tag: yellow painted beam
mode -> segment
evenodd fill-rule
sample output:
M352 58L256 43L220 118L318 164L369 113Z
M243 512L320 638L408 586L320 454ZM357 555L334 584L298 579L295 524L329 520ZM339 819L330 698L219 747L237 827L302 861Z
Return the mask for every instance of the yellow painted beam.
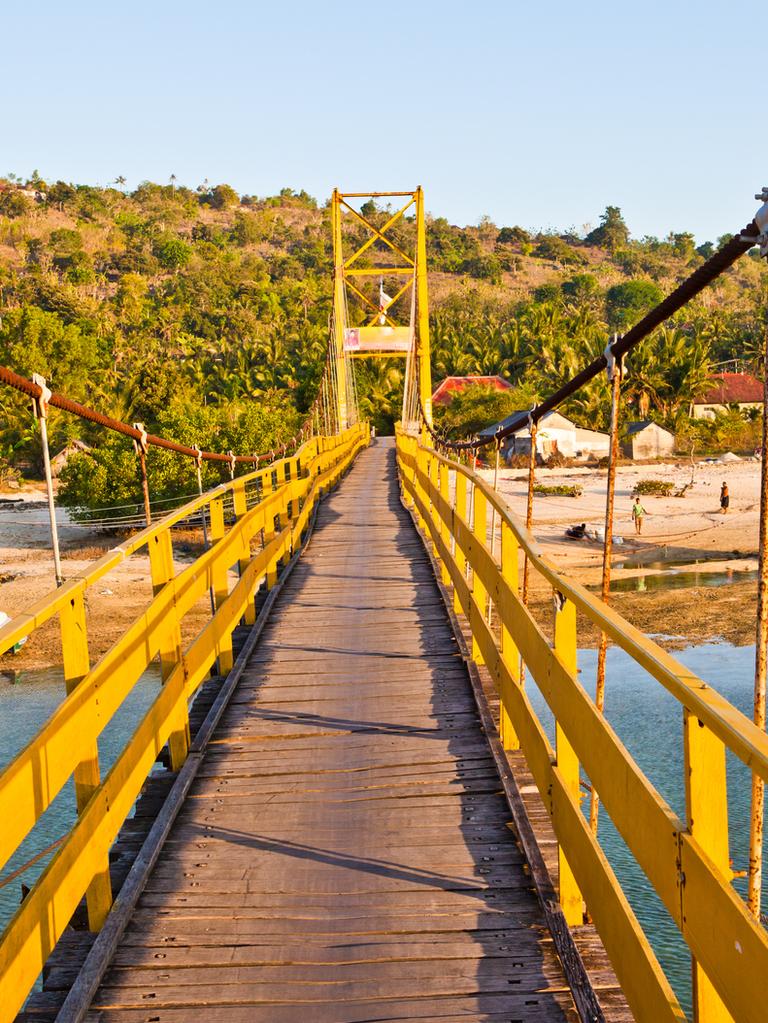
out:
M535 543L493 491L466 468L444 458L401 431L397 440L402 487L440 560L448 569L458 604L467 615L474 649L498 685L514 731L549 812L572 880L583 895L637 1019L682 1021L683 1014L579 806L578 782L579 758L618 830L678 926L696 962L697 1023L732 1020L756 1022L763 1018L763 977L768 974L768 935L752 918L732 886L728 861L724 743L759 771L764 771L762 740L747 719L653 644L580 586L564 579L542 558ZM687 821L681 821L648 781L576 678L575 610L607 625L643 666L650 665L685 707ZM529 554L535 569L563 595L553 650L517 591L517 549L504 572L504 531ZM502 567L491 555L484 532L459 515L436 484L435 461L474 484L475 495L493 503L502 520ZM501 649L503 642L486 622L486 594L491 593L504 635L507 631L555 716L558 747L555 760L522 688ZM464 561L472 568L472 587L466 582Z

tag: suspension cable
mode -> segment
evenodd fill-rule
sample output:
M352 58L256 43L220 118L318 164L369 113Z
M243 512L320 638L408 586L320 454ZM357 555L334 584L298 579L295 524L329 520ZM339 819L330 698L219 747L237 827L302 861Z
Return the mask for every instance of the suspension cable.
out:
M7 385L37 401L45 397L47 404L124 435L139 443L160 447L191 458L231 464L232 456L226 453L202 451L157 435L145 433L135 427L122 422L72 400L63 395L54 392L47 396L40 385L6 367L0 366L0 382ZM269 459L270 455L266 453L261 455L234 455L235 463L256 465L260 462ZM287 447L296 447L300 442L306 423L301 428L287 443ZM310 418L314 413L317 397L309 413Z
M609 345L605 352L549 396L530 410L517 415L508 425L491 436L464 441L449 441L428 424L420 398L419 406L422 423L434 440L453 450L477 450L505 439L531 423L535 424L608 367L608 355L618 360L634 348L659 326L721 275L757 242L761 232L757 223L753 220L627 332Z

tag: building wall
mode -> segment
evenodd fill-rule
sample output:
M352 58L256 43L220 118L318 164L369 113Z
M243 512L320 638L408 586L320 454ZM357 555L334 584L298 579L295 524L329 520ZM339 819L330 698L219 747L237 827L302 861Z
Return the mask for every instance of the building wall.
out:
M692 416L696 419L714 419L718 413L724 413L728 411L728 406L717 404L694 404ZM758 402L752 403L738 403L738 410L743 411L754 409L762 410L762 403Z
M674 437L671 433L656 426L650 426L631 437L628 443L623 446L626 454L635 459L653 458L670 454L674 451L675 441Z

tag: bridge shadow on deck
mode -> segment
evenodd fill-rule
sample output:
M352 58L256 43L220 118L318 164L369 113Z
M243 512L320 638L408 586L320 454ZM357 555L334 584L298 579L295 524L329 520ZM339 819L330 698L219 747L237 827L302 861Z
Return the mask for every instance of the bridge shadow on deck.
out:
M106 1023L146 1020L147 998L156 1022L192 1020L203 1010L209 1022L342 1023L406 1020L558 1021L576 1019L569 992L509 824L510 816L474 704L471 687L425 554L399 498L393 446L381 440L361 455L347 478L321 508L312 542L287 584L203 762L203 766L94 1004Z

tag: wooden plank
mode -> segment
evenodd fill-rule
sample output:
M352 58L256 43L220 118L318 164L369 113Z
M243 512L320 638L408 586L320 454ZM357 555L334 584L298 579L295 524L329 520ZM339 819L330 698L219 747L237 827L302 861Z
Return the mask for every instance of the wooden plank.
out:
M360 1023L373 1020L519 1020L534 1023L577 1019L574 1003L520 850L464 663L421 544L399 502L391 447L379 443L361 456L347 479L321 507L312 543L298 563L222 717L157 863L119 941L108 973L95 997L92 1018L105 1023L175 1023L205 1013L206 1022L283 1023L305 1017L315 1023ZM49 979L63 991L77 966L63 961ZM127 822L123 841L139 835L137 822Z

